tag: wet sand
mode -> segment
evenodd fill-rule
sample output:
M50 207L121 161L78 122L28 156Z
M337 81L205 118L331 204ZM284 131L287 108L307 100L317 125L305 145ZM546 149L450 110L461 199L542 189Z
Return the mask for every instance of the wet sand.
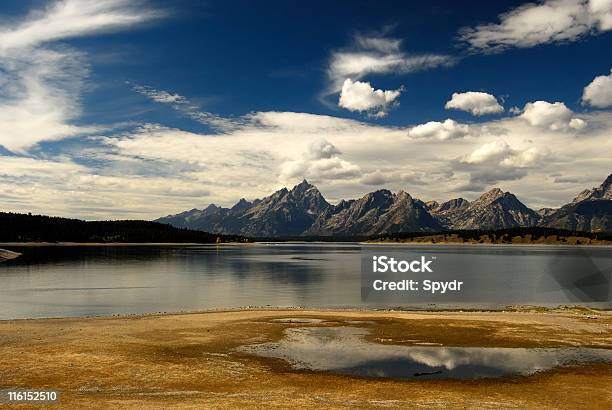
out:
M188 408L413 408L417 407L456 408L610 408L612 404L612 364L576 365L524 377L472 380L407 380L371 379L308 371L295 371L283 360L261 358L234 351L238 346L279 340L288 327L322 325L301 320L282 320L312 318L323 319L326 326L346 325L345 321L359 321L370 330L369 338L374 342L394 345L429 344L448 346L513 347L558 347L579 346L612 349L612 313L577 309L542 312L521 311L509 312L396 312L340 311L287 309L283 310L255 310L100 318L73 318L0 321L0 388L59 389L62 406L77 408L166 408L170 406Z
M21 254L19 253L3 249L0 249L0 262L1 262L19 257Z

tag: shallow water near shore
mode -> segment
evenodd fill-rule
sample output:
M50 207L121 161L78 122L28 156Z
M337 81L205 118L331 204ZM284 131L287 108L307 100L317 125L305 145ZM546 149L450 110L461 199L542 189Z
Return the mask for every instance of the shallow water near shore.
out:
M604 349L582 348L514 348L415 346L395 345L388 343L377 343L366 340L369 331L364 328L347 326L327 327L318 327L296 327L286 329L283 338L278 342L242 346L237 351L266 358L283 359L295 370L323 371L340 374L365 377L404 379L473 379L526 376L564 366L594 363L612 363L612 351Z
M348 308L440 309L499 308L514 304L537 304L547 306L575 303L604 308L610 305L609 277L612 270L612 248L537 246L488 246L366 245L355 243L269 243L263 244L214 246L80 246L6 247L22 254L19 258L0 263L0 319L83 316L106 316L116 314L187 311L244 307L248 306ZM436 295L407 295L389 305L363 302L361 296L361 258L371 252L410 252L414 255L426 254L438 257L438 266L445 264L469 276L464 299L450 303ZM601 302L589 304L579 301L580 292L569 292L560 285L535 294L531 278L544 270L574 272L582 275L579 279L594 291ZM469 291L478 290L479 300L470 298ZM595 273L585 277L586 269Z

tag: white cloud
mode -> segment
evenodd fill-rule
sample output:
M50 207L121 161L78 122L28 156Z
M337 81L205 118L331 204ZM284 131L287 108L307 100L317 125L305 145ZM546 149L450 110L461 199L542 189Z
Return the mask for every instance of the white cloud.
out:
M580 130L586 127L587 123L583 119L577 118L572 118L569 122L568 124L569 128L576 130Z
M12 49L21 49L63 39L128 28L134 25L162 16L161 12L144 6L143 1L111 0L64 0L55 2L44 10L31 13L28 17L19 23L0 27L0 52L5 53Z
M8 160L1 158L0 186L5 210L29 211L87 218L151 218L213 203L229 206L242 197L252 199L266 195L284 186L291 186L305 177L313 181L330 200L359 197L382 184L395 191L402 189L421 199L445 199L461 196L471 199L495 184L516 194L530 206L558 206L566 202L587 186L596 185L610 172L612 115L606 110L583 114L583 119L593 125L585 128L581 139L565 131L534 127L518 116L469 125L472 138L458 138L450 142L441 141L435 136L428 138L414 138L408 135L412 128L375 125L340 118L303 113L279 112L257 112L246 118L243 126L222 134L200 134L152 124L96 140L79 142L81 147L57 145L61 156ZM563 170L564 184L555 183L559 170Z
M403 74L443 66L449 66L455 64L455 59L449 55L431 54L423 54L409 55L401 51L401 40L379 36L367 36L357 35L353 45L348 49L334 51L331 56L327 72L331 83L326 94L338 93L347 77L357 81L370 74Z
M56 160L49 160L26 157L8 156L0 156L0 161L3 165L0 169L0 176L7 177L32 177L51 178L60 176L64 176L80 172L85 172L87 168L67 160L62 161Z
M512 150L508 143L502 140L497 140L484 144L476 149L468 156L463 161L470 164L478 164L486 162L492 160L499 160L507 156L512 152Z
M582 96L582 103L593 107L604 108L612 106L612 69L610 75L603 75L595 77L592 82L585 87Z
M384 37L385 36L366 36L361 34L357 34L354 39L357 46L363 49L370 50L376 50L380 52L387 53L392 53L399 52L401 47L402 42L400 39Z
M452 119L448 119L443 122L431 121L424 124L417 125L409 130L408 135L414 138L434 138L440 140L448 140L465 137L469 135L470 129L468 125L458 123Z
M284 182L289 182L306 178L314 182L329 179L340 179L355 178L361 174L359 167L341 158L341 152L332 144L328 141L322 139L311 142L306 149L298 159L287 161L281 165L280 180Z
M78 0L65 0L54 3L44 10L33 12L21 20L11 20L0 25L0 145L13 152L23 152L42 141L56 140L100 131L100 127L74 125L81 113L80 94L89 71L84 54L68 48L47 44L62 39L127 28L161 15L157 12L144 8L141 3L122 0L104 0L93 2Z
M535 166L543 159L549 154L538 147L532 147L522 151L514 152L513 154L503 159L500 164L504 166L521 168Z
M522 113L519 117L523 119L532 126L542 128L546 128L555 131L580 130L584 128L587 124L583 119L573 117L574 113L562 102L551 103L544 101L534 101L536 102L527 103L524 108Z
M498 24L493 23L480 25L473 28L464 28L460 30L459 35L460 40L467 43L473 51L495 52L502 51L511 47L527 48L547 43L557 43L574 41L584 36L610 30L612 26L612 0L547 0L535 3L527 3L500 15Z
M179 178L168 176L123 175L120 171L115 175L106 175L86 166L77 164L66 158L58 158L46 159L30 157L0 156L0 189L2 193L3 210L10 211L31 212L74 217L102 219L128 217L132 218L147 217L165 212L168 207L183 209L210 193L192 179L186 178L184 174Z
M183 115L203 124L211 126L214 130L225 131L233 129L241 125L243 121L241 118L233 119L225 118L209 112L203 111L196 105L191 102L185 97L179 94L162 90L158 90L148 86L137 85L133 85L133 90L145 96L155 102L168 104L175 110Z
M606 31L612 29L612 1L608 0L589 0L588 4L591 15L595 17L597 26L600 31Z
M382 117L386 116L391 106L398 104L396 101L403 89L389 90L374 89L369 82L352 81L351 79L346 79L342 87L338 105L351 111L368 112L371 116L378 117Z
M138 86L134 86L134 89L138 92L148 97L152 100L156 102L168 104L178 104L182 103L186 101L185 97L178 94L173 94L169 92L161 90L156 90L148 87Z
M505 140L494 140L478 147L468 155L462 158L461 163L480 166L477 168L473 169L476 178L485 179L492 177L500 180L507 179L511 179L525 175L524 168L534 167L540 165L543 160L550 156L550 152L548 148L535 146L528 146L524 148L513 148ZM485 176L486 172L490 174L488 177Z
M16 52L0 57L0 144L10 151L21 152L42 140L54 140L96 131L96 127L80 127L69 123L81 114L78 94L82 86L83 79L87 73L87 67L82 65L82 57L77 53L65 51L61 52L43 49L37 49L24 52Z
M380 169L376 169L376 170L365 175L361 178L360 182L365 185L374 186L379 189L386 184L390 182L394 182L402 178L393 172L388 170L383 173Z
M470 92L457 93L453 93L451 100L448 101L445 106L446 109L455 109L469 112L474 115L480 116L481 115L501 113L504 109L493 95L483 92L478 92L468 91Z

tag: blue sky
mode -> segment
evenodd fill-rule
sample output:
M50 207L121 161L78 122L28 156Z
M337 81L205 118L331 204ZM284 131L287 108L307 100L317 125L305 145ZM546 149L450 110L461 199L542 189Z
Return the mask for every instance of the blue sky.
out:
M385 32L385 37L402 39L402 50L410 54L444 54L460 59L454 66L401 75L374 75L367 77L377 88L393 89L403 85L407 89L398 107L377 123L401 126L447 118L444 103L455 90L483 90L506 99L508 105L522 106L527 102L542 98L564 102L573 110L581 110L580 101L583 87L592 80L594 72L604 73L610 69L611 55L602 51L610 47L611 33L595 36L563 45L549 44L492 55L471 54L456 40L459 28L496 20L497 15L522 2L474 2L468 7L451 2L418 3L401 1L389 2L335 2L305 2L300 6L294 2L268 2L263 6L257 2L181 2L169 10L162 1L156 5L170 15L156 24L117 33L68 40L64 43L101 55L101 63L92 67L92 79L106 86L85 95L91 116L86 119L99 123L112 122L100 100L125 99L125 108L140 112L149 102L145 100L139 101L124 87L124 80L187 96L206 110L226 116L242 115L252 111L291 111L333 115L367 121L363 114L349 112L336 107L337 96L329 96L330 106L321 103L320 94L327 84L326 69L331 53L351 46L355 34L372 35ZM133 117L140 121L161 120L183 126L197 126L179 118L168 119L171 110L149 106L152 111ZM458 112L457 118L473 121L484 120Z
M518 1L348 2L154 1L98 0L3 2L0 6L0 189L0 209L39 212L95 219L121 217L149 218L211 203L229 205L243 196L253 199L308 177L332 202L380 188L402 189L424 200L462 196L471 199L496 185L516 193L531 207L560 206L583 189L599 183L611 172L612 91L612 0L552 0L528 3Z

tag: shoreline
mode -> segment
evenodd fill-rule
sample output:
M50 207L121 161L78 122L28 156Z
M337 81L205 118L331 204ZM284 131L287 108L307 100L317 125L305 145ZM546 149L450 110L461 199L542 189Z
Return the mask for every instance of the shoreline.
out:
M95 247L101 246L118 247L124 246L128 247L137 246L212 246L235 245L248 245L252 243L233 242L211 243L193 243L171 242L161 242L157 243L149 242L1 242L0 246L9 247L51 247L55 246L60 247L84 247L88 246Z
M486 246L495 247L530 247L534 246L549 247L578 248L612 248L612 244L575 244L553 243L473 243L451 242L411 242L379 241L366 241L361 243L367 245L404 246L459 246L488 247Z
M1 262L14 259L22 255L20 254L22 253L14 252L9 250L3 249L0 248L0 262Z
M612 364L606 362L559 367L527 376L512 376L486 379L441 379L429 380L362 377L292 368L285 360L264 358L240 352L240 347L265 342L276 342L283 338L287 329L314 326L367 328L369 342L384 345L410 346L469 347L544 349L585 347L612 350L612 312L596 312L592 317L569 310L561 312L438 312L360 311L270 308L264 309L110 317L14 320L0 321L1 354L0 369L5 387L40 390L57 389L62 405L74 407L170 408L219 408L285 408L289 403L300 408L394 407L458 407L580 408L596 399L603 408L609 401L609 387L612 382Z
M197 243L163 242L156 243L146 242L0 242L0 247L125 247L148 246L154 247L169 246L246 246L276 244L310 244L323 245L327 244L334 245L344 244L349 245L403 246L446 246L503 247L528 247L535 246L552 247L575 248L612 248L612 244L575 244L553 243L475 243L449 242L407 242L385 241L358 241L352 242L340 241L336 242L330 241L280 241L229 242L215 243Z
M382 315L387 314L427 314L431 315L442 314L453 314L457 315L468 314L512 314L516 313L523 314L527 313L534 314L567 314L588 316L602 314L612 316L612 309L598 308L580 305L560 305L553 307L534 305L509 305L498 309L492 308L425 308L421 309L410 307L403 309L392 308L342 307L328 307L282 306L251 306L202 309L194 310L127 313L118 313L103 315L75 316L53 316L0 319L0 324L7 322L28 321L82 320L109 319L142 319L152 317L162 317L227 313L268 312L294 312L298 313L309 312L319 312L323 314L329 313L368 314Z

